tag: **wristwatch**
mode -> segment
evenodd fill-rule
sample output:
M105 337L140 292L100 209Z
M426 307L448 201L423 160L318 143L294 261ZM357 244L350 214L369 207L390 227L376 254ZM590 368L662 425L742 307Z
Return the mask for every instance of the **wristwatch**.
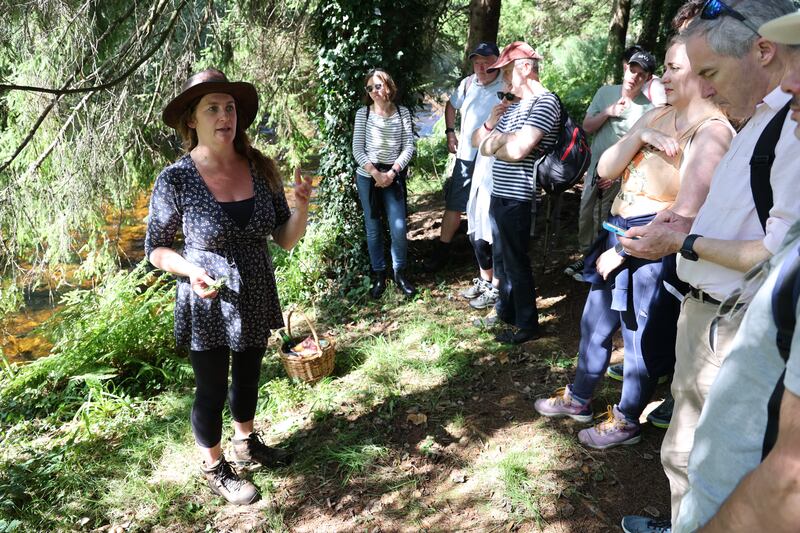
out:
M614 249L617 254L622 257L626 257L627 253L625 252L622 244L618 242L618 243L615 244Z
M694 244L696 240L703 236L696 234L691 234L686 237L683 243L679 252L683 258L692 261L698 261L698 256L694 248Z
M445 130L445 134L453 133L455 132L454 128L450 127L447 127Z

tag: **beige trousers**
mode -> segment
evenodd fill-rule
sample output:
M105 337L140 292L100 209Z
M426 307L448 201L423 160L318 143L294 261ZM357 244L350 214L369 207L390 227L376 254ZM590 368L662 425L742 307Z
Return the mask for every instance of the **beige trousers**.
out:
M676 521L681 500L688 489L688 460L693 444L695 431L702 409L711 387L717 376L722 363L729 353L730 346L744 313L738 311L735 317L716 320L718 305L705 303L688 295L683 302L678 322L676 349L676 364L671 389L675 402L672 418L661 448L661 461L670 484L672 522Z
M608 218L614 199L620 190L621 184L620 180L615 181L609 189L602 191L602 200L599 196L600 189L591 185L592 177L588 171L584 177L584 187L582 192L579 215L578 243L581 253L586 254L592 244L596 239L602 223Z

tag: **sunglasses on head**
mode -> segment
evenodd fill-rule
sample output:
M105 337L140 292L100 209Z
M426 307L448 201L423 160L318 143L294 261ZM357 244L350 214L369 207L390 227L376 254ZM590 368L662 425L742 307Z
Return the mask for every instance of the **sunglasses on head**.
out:
M504 99L509 101L513 101L516 97L513 93L509 92L498 91L496 94L498 98L498 99L502 100Z
M373 87L373 85L367 85L364 90L368 93L372 93L374 91L378 91L382 89L384 84L380 83L376 83Z
M743 15L720 0L707 0L703 6L700 14L700 18L706 20L714 20L724 15L728 15L738 20L758 35L760 35L757 27Z

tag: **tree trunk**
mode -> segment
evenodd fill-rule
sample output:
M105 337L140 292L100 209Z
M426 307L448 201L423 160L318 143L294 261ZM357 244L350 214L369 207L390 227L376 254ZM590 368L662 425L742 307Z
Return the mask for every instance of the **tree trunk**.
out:
M625 47L627 31L629 22L631 5L631 0L615 0L612 10L612 17L609 32L607 51L607 55L609 62L609 66L613 79L613 83L617 84L621 83L622 79L621 61L622 53Z
M685 0L665 0L662 12L662 18L659 27L658 36L658 40L652 51L658 60L663 60L666 50L667 43L670 37L675 33L671 24L674 17Z
M636 42L647 50L655 53L658 41L659 27L661 23L664 4L664 0L652 0L641 5L644 10L643 23L641 34ZM660 56L656 56L657 61L660 60Z
M501 6L501 0L471 0L469 7L469 30L466 50L464 56L463 69L465 73L471 72L469 61L467 57L470 52L481 42L496 42L498 32Z

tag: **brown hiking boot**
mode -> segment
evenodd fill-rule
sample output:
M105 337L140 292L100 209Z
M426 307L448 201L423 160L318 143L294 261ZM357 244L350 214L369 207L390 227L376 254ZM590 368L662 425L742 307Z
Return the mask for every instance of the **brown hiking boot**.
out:
M233 469L230 463L226 461L225 456L221 456L216 462L209 466L201 465L201 470L209 485L212 491L226 499L230 503L241 505L245 505L252 504L260 498L258 490L253 483L245 479L240 478Z
M260 469L262 466L270 468L285 466L291 462L292 458L291 453L283 449L270 447L264 444L258 432L254 432L244 439L231 438L232 447L231 452L232 461L238 469L246 471L254 471Z

